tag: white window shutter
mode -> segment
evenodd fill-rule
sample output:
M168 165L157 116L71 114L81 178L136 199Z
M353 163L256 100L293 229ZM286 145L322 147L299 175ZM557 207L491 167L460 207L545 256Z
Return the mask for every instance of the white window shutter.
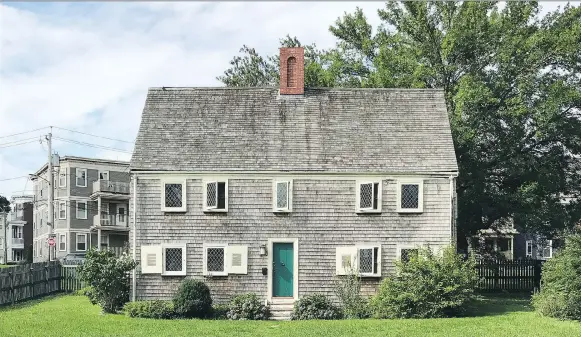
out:
M141 274L162 274L162 246L141 246ZM183 254L181 258L185 258L185 254ZM185 266L185 260L183 265Z
M218 191L217 186L217 182L207 182L205 191L206 193L206 208L210 209L214 209L217 208Z
M226 267L229 274L247 274L248 246L227 246L225 251L226 255Z
M336 275L347 275L351 272L356 272L357 268L356 264L357 262L357 248L353 246L354 247L336 247Z

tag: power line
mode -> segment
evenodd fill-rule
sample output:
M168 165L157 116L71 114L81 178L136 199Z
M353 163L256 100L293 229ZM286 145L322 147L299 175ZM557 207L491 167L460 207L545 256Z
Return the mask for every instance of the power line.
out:
M42 130L47 128L49 127L44 127L40 128L23 132L13 134L2 136L0 136L0 140L2 138L5 138L20 135L33 132Z
M59 127L55 126L53 126L54 128L63 130L76 133L82 134L94 137L111 140L114 141L122 142L132 144L134 144L134 142L112 138L101 136L96 135L78 131L73 130Z
M28 178L28 176L21 176L17 177L3 179L0 179L0 181L5 181L19 179L24 178Z
M37 137L33 137L31 138L22 139L5 143L0 143L0 146L6 145L10 145L15 143L19 143L24 141L37 140L39 139Z
M70 139L58 137L54 137L52 138L56 139L71 143L100 149L110 150L113 151L126 153L131 154L132 152L125 150L120 149L96 144L82 142Z
M0 148L7 148L17 146L28 144L34 143L38 141L36 138L35 140L31 140L24 142L16 143L9 145L0 146Z

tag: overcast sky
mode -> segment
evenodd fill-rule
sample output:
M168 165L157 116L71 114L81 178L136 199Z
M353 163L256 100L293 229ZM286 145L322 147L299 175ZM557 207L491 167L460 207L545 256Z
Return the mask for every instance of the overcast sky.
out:
M3 136L51 125L128 141L135 139L148 86L221 86L215 78L228 68L229 62L244 43L255 48L262 54L278 53L279 39L289 34L308 44L315 43L322 48L334 47L335 41L327 27L346 11L351 12L359 5L375 28L379 24L377 9L384 7L384 2L213 2L131 3L111 2L89 3L4 3L0 7L0 195L8 196L32 192L32 183L26 178L3 180L33 173L47 161L46 143L35 142L17 146L19 140L33 140L47 133L48 129L11 137ZM52 148L60 154L128 160L131 154L99 149L55 140ZM131 144L90 137L53 128L54 136L131 151ZM544 2L544 11L553 10L567 2Z

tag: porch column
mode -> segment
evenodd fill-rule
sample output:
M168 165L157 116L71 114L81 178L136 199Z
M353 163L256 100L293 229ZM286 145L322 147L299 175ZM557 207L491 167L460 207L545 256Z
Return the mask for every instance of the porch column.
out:
M100 227L97 231L98 236L97 243L98 243L97 250L100 251L101 249L101 230Z
M98 217L97 216L98 220L98 221L97 225L101 226L101 212L102 214L101 207L102 207L101 202L101 196L99 196L98 199L98 210L97 208L98 215L97 213Z

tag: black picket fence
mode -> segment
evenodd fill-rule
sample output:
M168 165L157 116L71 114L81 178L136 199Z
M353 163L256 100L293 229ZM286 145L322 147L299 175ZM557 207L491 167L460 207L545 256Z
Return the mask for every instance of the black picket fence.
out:
M526 259L521 260L489 261L479 261L476 267L480 278L478 289L482 292L531 292L540 290L541 282L541 268L544 261L540 260Z

